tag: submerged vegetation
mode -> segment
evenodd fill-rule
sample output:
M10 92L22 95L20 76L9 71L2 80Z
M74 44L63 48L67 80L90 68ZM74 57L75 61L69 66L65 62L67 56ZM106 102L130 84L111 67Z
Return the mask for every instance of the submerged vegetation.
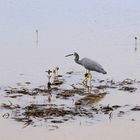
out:
M64 87L67 79L63 79L64 76L60 75L62 76L55 77L52 84L49 78L49 80L47 85L30 88L31 82L25 82L23 87L23 84L19 83L14 87L8 87L3 90L4 94L2 94L7 100L9 102L0 104L0 109L4 112L2 116L6 119L10 118L15 121L23 123L23 127L27 127L28 125L37 126L44 126L50 129L54 129L59 128L59 124L68 121L75 121L82 117L86 123L88 119L91 122L97 120L102 116L108 116L108 119L111 120L115 117L122 117L127 113L131 111L140 111L140 106L122 105L124 106L118 104L114 105L105 105L100 102L105 98L108 98L108 95L110 95L112 90L117 91L122 91L128 93L134 93L138 90L136 84L139 84L139 82L135 80L130 79L126 79L120 82L117 82L113 80L96 80L96 85L93 87L91 92L89 92L86 86L80 83L76 84L72 84L70 89ZM72 75L74 72L68 72L67 75Z

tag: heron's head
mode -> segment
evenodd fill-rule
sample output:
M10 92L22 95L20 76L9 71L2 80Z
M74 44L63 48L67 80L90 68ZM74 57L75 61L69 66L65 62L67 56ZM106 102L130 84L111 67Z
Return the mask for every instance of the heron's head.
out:
M75 52L72 54L67 55L64 57L73 56L71 55L75 56L74 61L75 59L75 62L79 64L79 55Z
M79 53L74 52L73 54L75 57L80 55L77 54Z
M74 53L66 55L65 57L68 57L74 55L75 57L79 55L75 52Z

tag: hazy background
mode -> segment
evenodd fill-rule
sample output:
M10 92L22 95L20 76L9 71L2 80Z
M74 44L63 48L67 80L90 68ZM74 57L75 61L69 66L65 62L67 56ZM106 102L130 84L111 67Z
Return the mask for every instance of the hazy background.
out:
M139 63L127 54L131 50L133 53L134 43L134 37L137 36L139 44L140 22L140 1L138 0L89 0L0 0L0 70L1 82L11 79L15 79L15 74L19 75L20 73L33 74L32 77L36 77L36 74L44 73L47 68L51 68L57 65L60 66L60 70L69 70L74 67L78 70L83 69L79 66L74 64L72 58L64 58L65 55L74 51L77 51L80 55L82 57L86 56L99 62L103 65L108 72L108 76L113 77L118 77L118 75L123 75L123 78L127 76L137 77L134 75L139 69L132 70L135 66L132 62ZM36 47L36 36L35 31L37 28L39 32L39 45ZM126 68L130 69L128 73L124 73ZM120 60L117 59L124 55ZM129 61L130 65L127 65Z

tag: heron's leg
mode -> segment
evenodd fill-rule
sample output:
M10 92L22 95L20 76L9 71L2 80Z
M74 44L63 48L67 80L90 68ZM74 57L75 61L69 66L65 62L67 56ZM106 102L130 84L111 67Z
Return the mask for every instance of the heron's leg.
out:
M91 81L92 79L92 75L90 71L88 71L89 83L89 89L91 93L92 87Z
M86 73L88 73L89 70L86 69Z
M91 81L92 77L91 73L92 72L88 71L88 77L87 82L88 92L90 93L92 89Z
M86 87L87 86L88 78L88 74L86 69L86 73L84 74L84 78L83 83Z

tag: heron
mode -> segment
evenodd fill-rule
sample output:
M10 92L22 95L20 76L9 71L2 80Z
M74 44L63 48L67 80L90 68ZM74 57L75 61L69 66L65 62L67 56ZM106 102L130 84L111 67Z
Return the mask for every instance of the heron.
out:
M107 73L102 66L98 63L97 62L85 57L86 58L81 58L83 59L79 60L79 54L75 52L71 54L64 56L66 57L74 55L75 57L75 59L74 59L76 63L82 66L86 69L87 72L88 70L88 74L90 78L90 82L91 83L91 81L92 77L91 79L92 76L90 71L93 71L104 74L108 74ZM90 86L91 86L91 84L90 83Z

